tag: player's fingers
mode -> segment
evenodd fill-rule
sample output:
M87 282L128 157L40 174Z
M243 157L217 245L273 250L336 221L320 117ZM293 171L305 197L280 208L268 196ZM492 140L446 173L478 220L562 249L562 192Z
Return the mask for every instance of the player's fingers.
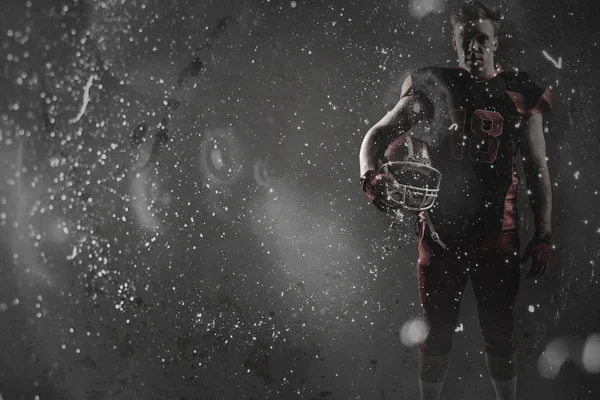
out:
M532 246L530 249L530 254L532 258L533 259L538 261L538 263L540 259L540 255L539 251L536 246Z
M524 250L521 261L522 263L532 256L532 252L531 243L528 243Z
M393 187L393 183L394 181L388 177L384 175L378 175L376 178L376 184L379 190L384 193L386 192L388 188L392 188Z
M538 262L538 276L542 274L544 274L543 273L545 269L546 265L543 259L539 259Z
M548 264L544 263L545 264L542 264L539 270L539 272L535 278L540 277L545 274L548 268Z
M375 206L380 210L387 213L387 212L391 211L395 208L394 204L389 203L386 199L386 195L380 195L382 196L378 196L374 197L373 201L372 201Z
M532 257L531 266L527 275L526 274L526 279L528 279L535 278L539 271L539 265L540 267L538 260L537 260L533 258Z
M547 268L549 263L548 262L542 255L542 252L539 250L534 250L532 254L532 258L534 261L536 265L536 270L534 276L534 278L538 278L543 275Z
M387 212L388 210L388 208L384 206L381 202L375 199L375 200L372 201L372 204L376 206L379 210L383 212Z
M533 270L533 265L531 265L525 277L526 280L527 278L527 280L531 278L532 278L534 269Z

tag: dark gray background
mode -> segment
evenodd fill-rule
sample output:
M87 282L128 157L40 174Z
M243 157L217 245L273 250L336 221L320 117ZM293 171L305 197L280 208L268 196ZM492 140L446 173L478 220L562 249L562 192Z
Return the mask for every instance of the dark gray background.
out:
M447 18L456 1L440 2L441 10L419 18L410 14L410 0L336 1L240 1L7 1L2 2L0 56L3 61L0 134L0 393L4 399L209 399L417 399L415 350L401 343L402 325L420 315L415 273L416 243L410 218L398 232L386 232L389 220L368 203L358 184L358 151L364 134L397 100L401 83L409 71L427 65L456 66ZM529 70L538 83L552 86L555 109L545 116L550 170L554 193L555 249L549 273L537 282L523 281L517 309L521 398L536 399L597 399L600 395L600 376L587 373L581 359L598 357L600 323L598 267L600 260L598 100L598 20L593 1L505 1L491 1L505 11L498 58L503 66ZM475 305L470 288L464 300L444 399L488 399L494 395L485 369ZM169 123L169 142L146 172L133 172L148 156L168 97L182 101ZM199 76L191 76L177 89L177 75L207 38L212 46L197 53L204 66ZM521 186L522 242L532 234L532 216ZM152 128L141 147L130 146L131 132L144 120ZM72 124L83 103L83 87L94 75L84 116ZM561 370L547 371L547 360L566 358ZM563 62L560 69L543 56L543 50ZM225 15L231 17L224 29L214 30Z

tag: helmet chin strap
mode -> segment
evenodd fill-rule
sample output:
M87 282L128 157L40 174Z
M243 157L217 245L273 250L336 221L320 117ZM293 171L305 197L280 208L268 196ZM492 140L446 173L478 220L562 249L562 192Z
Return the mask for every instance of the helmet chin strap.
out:
M431 232L431 236L432 240L442 247L445 251L448 248L442 240L441 240L432 223L427 212L423 210L421 219L424 219ZM404 221L404 214L401 209L395 209L393 212L394 218L388 229L389 230L393 230L398 228Z
M427 211L423 212L423 213L425 217L425 221L431 232L431 237L433 241L437 243L438 243L445 251L447 247L444 242L440 239L439 235L434 228L433 224L432 224Z

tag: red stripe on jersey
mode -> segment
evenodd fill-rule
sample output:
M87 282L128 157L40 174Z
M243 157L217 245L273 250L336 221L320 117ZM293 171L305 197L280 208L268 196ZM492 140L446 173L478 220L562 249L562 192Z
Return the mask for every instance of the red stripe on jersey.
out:
M510 91L506 90L506 92L511 98L514 104L515 105L520 116L523 117L527 114L525 110L526 108L524 99L522 94L518 92Z
M517 192L518 188L519 179L515 172L515 167L516 155L513 155L512 162L512 167L511 171L512 179L512 183L508 189L505 195L503 207L504 207L504 210L502 222L502 230L512 230L518 227L516 216L517 216L516 209Z
M529 117L535 114L549 111L552 107L552 102L550 89L546 88L546 89L534 107L526 112L526 116Z

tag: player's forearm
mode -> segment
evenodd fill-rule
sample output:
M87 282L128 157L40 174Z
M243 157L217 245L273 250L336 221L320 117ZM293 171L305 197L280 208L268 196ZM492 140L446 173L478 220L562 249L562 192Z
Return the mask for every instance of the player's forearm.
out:
M382 152L387 146L391 142L391 138L401 133L396 129L388 127L380 127L374 126L368 131L363 140L360 151L360 172L361 176L370 170L376 171L378 168L378 162L381 156Z
M368 131L363 140L361 147L359 156L360 160L360 175L362 176L368 171L377 169L377 161L379 152L378 143L379 142L378 135L378 129L373 128Z
M552 233L551 221L552 199L551 184L547 165L545 161L533 164L528 166L527 178L529 191L529 197L535 222L536 232L541 235L547 235Z

